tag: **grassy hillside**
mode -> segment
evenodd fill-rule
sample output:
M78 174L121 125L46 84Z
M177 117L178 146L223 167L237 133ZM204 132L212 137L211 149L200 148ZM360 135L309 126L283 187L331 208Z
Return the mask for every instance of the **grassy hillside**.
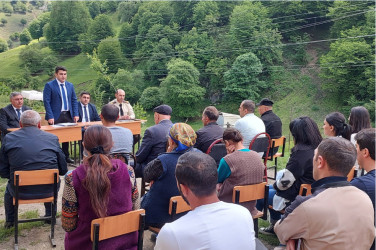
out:
M23 45L16 48L8 50L8 51L1 53L0 54L0 78L4 78L13 77L11 76L22 74L23 70L20 66L21 64L21 60L19 59L19 55L21 51L25 46L26 45Z

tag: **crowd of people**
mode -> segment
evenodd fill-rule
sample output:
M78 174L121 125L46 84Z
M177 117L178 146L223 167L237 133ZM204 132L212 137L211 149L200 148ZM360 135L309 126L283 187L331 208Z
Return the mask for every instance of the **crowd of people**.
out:
M10 95L10 104L0 110L1 145L0 160L0 177L9 179L4 196L6 221L4 227L9 228L14 226L14 172L20 170L59 169L59 174L65 176L62 207L62 226L66 232L64 249L91 249L90 226L93 219L125 213L140 208L145 209L146 226L161 230L156 237L155 249L255 249L255 234L252 216L264 207L263 200L247 202L240 205L232 204L232 195L234 186L258 184L264 181L265 167L260 154L250 150L250 143L256 135L266 132L273 140L282 137L282 121L273 111L273 101L265 97L257 104L250 100L244 100L239 107L240 118L233 127L224 129L216 123L220 114L214 106L206 107L202 113L203 127L195 132L188 123L171 123L172 108L165 104L153 108L155 125L146 129L141 145L136 153L135 164L131 165L127 153L133 152L134 138L129 129L116 126L115 121L135 118L132 106L125 99L125 90L118 89L115 94L116 99L103 106L99 115L94 104L90 103L90 92L81 92L78 100L72 83L67 82L67 69L58 65L55 70L55 79L44 86L43 99L46 112L45 118L50 125L62 123L102 121L102 125L94 125L83 128L83 162L73 170L68 171L67 165L73 162L69 155L67 142L60 147L57 136L41 130L41 116L23 104L22 93L15 92ZM270 215L270 227L260 228L260 233L277 235L282 245L293 250L298 243L302 249L374 249L375 228L375 130L371 125L369 112L363 107L351 108L348 124L344 115L338 112L329 113L323 120L324 140L318 126L310 117L302 116L291 121L289 127L294 143L288 162L275 181L269 188L268 211ZM100 249L135 249L137 244L137 233L133 233L100 242ZM172 222L168 212L170 197L180 195L190 205L191 211ZM51 194L43 185L20 188L20 197L25 199L44 198ZM218 139L222 140L227 152L218 164L206 153L211 144ZM140 178L149 183L150 189L142 198L139 194L136 178ZM301 184L311 184L312 195L298 196ZM348 183L347 175L355 165L358 175ZM45 202L45 216L51 216L51 205ZM254 114L257 106L260 118ZM10 133L9 128L21 128Z

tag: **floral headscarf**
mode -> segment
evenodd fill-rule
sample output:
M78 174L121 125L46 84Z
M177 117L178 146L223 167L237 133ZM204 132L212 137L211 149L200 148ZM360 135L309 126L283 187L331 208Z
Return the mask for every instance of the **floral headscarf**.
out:
M169 134L170 138L178 145L176 149L174 150L178 151L182 151L188 149L188 148L193 146L196 142L196 137L197 137L195 132L190 125L183 123L175 123L171 128Z

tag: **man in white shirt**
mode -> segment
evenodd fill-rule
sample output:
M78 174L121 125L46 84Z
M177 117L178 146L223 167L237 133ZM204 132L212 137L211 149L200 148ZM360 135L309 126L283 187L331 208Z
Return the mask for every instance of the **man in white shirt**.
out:
M188 152L181 156L177 164L175 174L180 192L183 197L191 207L192 211L179 219L171 223L166 223L162 228L157 238L155 249L171 250L184 249L214 249L219 250L224 249L255 249L255 236L252 217L248 210L239 205L219 201L216 193L217 173L217 167L214 159L207 155L200 152Z
M243 144L245 148L249 148L250 143L255 136L260 133L265 132L265 126L263 121L258 117L254 114L255 107L255 103L253 101L249 100L244 100L240 105L239 109L239 113L242 118L238 120L235 124L235 128L239 130L243 137Z

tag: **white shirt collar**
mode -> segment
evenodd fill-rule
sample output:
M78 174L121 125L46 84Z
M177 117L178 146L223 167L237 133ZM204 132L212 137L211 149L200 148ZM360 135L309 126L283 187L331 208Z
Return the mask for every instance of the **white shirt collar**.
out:
M63 84L65 85L65 82L60 82L56 77L56 82L57 80L58 85Z

